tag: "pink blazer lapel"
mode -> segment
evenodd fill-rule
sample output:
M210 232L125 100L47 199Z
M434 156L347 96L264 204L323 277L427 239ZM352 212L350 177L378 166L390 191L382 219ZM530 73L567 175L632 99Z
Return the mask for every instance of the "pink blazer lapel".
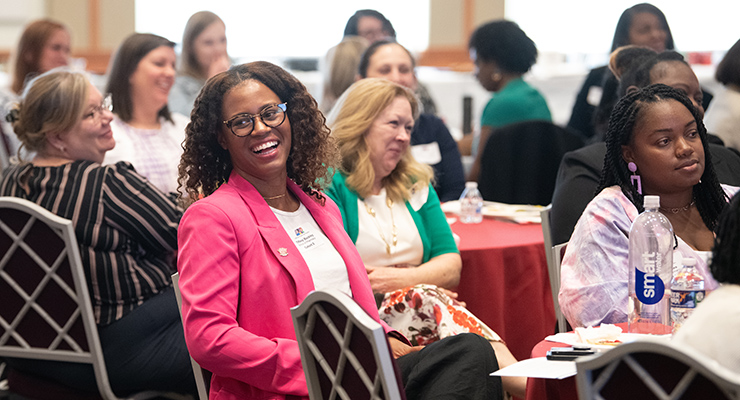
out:
M267 249L290 275L295 283L297 298L301 301L314 287L310 271L299 251L259 192L247 181L233 171L227 184L235 187L237 192L246 204L248 210L252 213Z

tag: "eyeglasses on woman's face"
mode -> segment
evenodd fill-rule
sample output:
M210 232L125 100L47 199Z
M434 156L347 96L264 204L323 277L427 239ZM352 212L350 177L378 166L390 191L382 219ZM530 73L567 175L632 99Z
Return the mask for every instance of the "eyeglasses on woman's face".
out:
M263 124L271 128L276 128L284 122L287 108L287 102L285 103L270 105L263 109L260 113L256 114L241 113L234 116L228 120L223 122L231 131L236 137L244 137L249 135L253 132L255 124L255 118L259 117Z
M112 112L112 99L111 94L108 94L103 100L99 106L93 107L89 113L85 115L85 118L91 118L95 123L99 123L102 119L105 111Z

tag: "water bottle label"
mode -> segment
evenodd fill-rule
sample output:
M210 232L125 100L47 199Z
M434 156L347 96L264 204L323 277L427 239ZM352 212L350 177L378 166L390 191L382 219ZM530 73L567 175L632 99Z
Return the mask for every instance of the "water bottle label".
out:
M673 290L671 294L671 307L678 308L694 308L703 300L705 295L705 291L695 291Z
M642 261L642 266L645 270L644 272L638 268L635 268L635 295L641 303L652 305L657 303L662 300L665 292L665 285L661 278L655 274L660 267L662 262L662 257L657 253L650 252L643 254Z

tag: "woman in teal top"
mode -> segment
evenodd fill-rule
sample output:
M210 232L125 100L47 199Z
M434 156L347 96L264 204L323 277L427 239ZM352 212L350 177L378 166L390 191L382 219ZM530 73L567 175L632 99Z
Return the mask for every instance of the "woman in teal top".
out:
M431 184L433 173L431 167L415 160L409 151L410 137L418 112L418 102L411 90L384 79L367 78L354 83L340 98L327 119L342 156L342 162L326 193L339 207L347 232L355 244L365 265L373 291L383 297L379 310L381 319L410 339L413 345L425 345L446 337L466 332L476 333L490 340L500 367L517 362L499 336L471 313L457 299L457 294L445 289L458 286L462 262L450 228L441 209L438 197ZM524 378L504 378L502 382L505 390L523 398L526 382Z
M480 167L480 157L486 141L494 129L514 123L530 120L553 120L545 99L538 91L523 80L522 76L531 69L537 58L537 50L533 41L513 21L499 20L479 26L472 35L469 43L470 55L475 65L476 78L485 89L495 93L484 109L481 119L480 135L477 142L473 138L472 153L476 158L467 180L477 180Z

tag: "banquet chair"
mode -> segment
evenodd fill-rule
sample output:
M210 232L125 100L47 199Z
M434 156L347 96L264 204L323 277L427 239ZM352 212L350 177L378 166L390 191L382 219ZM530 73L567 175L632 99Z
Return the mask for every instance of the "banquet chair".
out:
M384 399L388 400L405 399L400 376L398 375L383 327L370 316L348 296L334 289L311 292L301 304L291 309L293 321L310 398L314 400L323 399L351 399L355 400L372 399Z
M74 230L71 220L60 217L29 201L12 197L0 197L0 289L3 299L0 303L0 357L68 362L88 364L92 366L100 396L105 399L119 399L111 389ZM91 394L83 392L11 369L9 373L10 392L20 396L39 399L76 398L90 398ZM183 398L178 394L147 391L134 394L131 398L142 399L158 397Z
M546 257L548 268L552 262L552 248L553 246L552 241L550 219L550 214L552 207L551 203L544 208L540 211L541 223L542 230Z
M484 200L515 204L547 205L551 202L560 161L565 153L583 147L583 141L576 133L547 121L535 120L516 123L495 129L488 139L482 151L480 172L478 179L478 186Z
M548 263L548 270L555 312L557 323L557 332L567 332L571 330L565 317L559 305L558 297L560 286L561 263L568 243L566 242L552 247L550 252L551 254L552 263Z
M212 375L210 371L203 369L191 356L190 358L195 380L199 398L199 400L208 400L208 395L210 387L210 379ZM179 273L175 272L171 276L176 297L176 299L181 318L182 320L182 298L179 286Z
M740 399L740 376L694 350L680 348L667 343L645 340L622 344L603 353L576 360L576 377L579 399L586 400L628 399L632 400L653 399L669 400L686 399Z

